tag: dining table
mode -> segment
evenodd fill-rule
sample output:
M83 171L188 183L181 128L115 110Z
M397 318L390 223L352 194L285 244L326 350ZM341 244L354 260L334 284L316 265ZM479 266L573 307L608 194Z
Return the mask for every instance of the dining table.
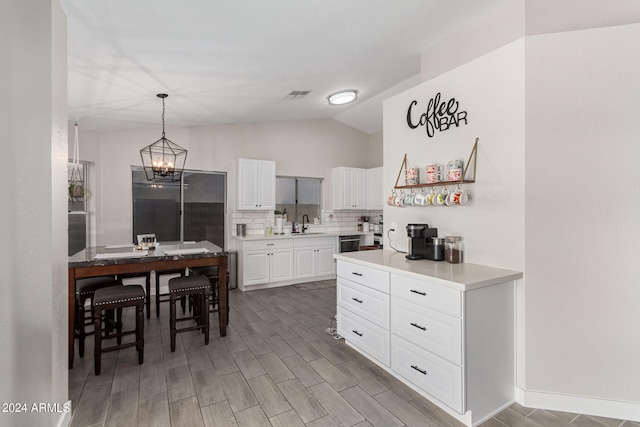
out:
M208 241L190 242L159 242L150 247L144 248L134 245L117 245L89 247L69 257L68 264L68 331L69 369L73 368L74 358L74 344L75 306L76 302L75 293L76 280L89 277L106 276L128 273L142 273L160 270L218 266L218 278L226 278L228 252ZM219 326L220 336L226 336L226 328L228 321L228 312L220 307L227 307L228 297L228 286L219 286L218 305ZM151 298L147 289L147 299Z

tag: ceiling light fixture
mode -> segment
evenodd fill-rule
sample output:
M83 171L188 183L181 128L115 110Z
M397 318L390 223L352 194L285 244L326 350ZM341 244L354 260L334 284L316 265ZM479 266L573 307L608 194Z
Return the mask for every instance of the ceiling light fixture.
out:
M328 101L330 105L341 105L349 103L354 101L357 99L358 91L353 89L343 90L332 94L327 97Z
M186 150L169 140L165 136L165 125L164 121L165 111L165 99L169 96L166 94L157 94L157 97L161 98L163 106L162 115L162 137L151 145L147 146L140 150L140 154L147 179L152 180L176 181L180 180L183 172L187 154Z

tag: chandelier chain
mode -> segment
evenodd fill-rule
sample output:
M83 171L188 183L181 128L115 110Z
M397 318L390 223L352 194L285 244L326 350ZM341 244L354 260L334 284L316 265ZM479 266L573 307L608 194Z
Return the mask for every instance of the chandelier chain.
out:
M162 137L164 140L165 136L165 101L163 96L162 101L163 105L162 116Z

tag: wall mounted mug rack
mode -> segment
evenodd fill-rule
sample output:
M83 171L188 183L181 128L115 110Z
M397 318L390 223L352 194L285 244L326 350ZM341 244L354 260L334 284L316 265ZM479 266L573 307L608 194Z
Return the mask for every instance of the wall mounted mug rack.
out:
M464 166L463 171L459 180L449 181L449 180L430 183L422 183L407 185L398 185L401 176L404 170L406 174L407 164L407 155L405 154L394 188L395 189L409 189L425 187L431 187L451 185L460 185L464 183L474 183L476 176L477 150L477 146L480 138L476 138L475 142L468 160ZM467 179L467 174L471 165L473 165L473 172L471 177Z

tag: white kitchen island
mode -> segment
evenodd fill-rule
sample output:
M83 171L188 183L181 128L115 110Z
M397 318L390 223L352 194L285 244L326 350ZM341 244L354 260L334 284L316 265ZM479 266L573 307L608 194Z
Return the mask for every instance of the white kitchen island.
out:
M515 402L515 282L524 276L519 272L466 263L454 264L426 260L410 261L402 253L386 250L378 250L334 255L337 262L337 298L338 332L346 342L457 419L470 426L479 424Z

